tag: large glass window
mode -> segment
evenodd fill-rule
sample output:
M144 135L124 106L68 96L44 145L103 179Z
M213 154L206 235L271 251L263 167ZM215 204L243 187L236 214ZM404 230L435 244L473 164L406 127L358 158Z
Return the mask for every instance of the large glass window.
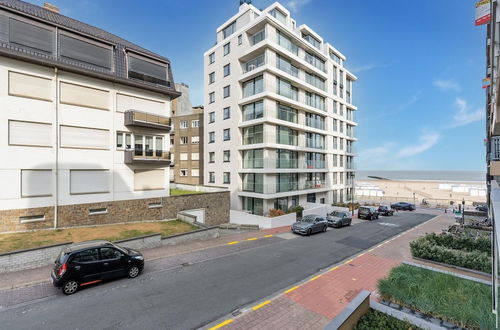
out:
M259 215L263 216L263 199L258 198L246 197L242 197L243 207L243 209L251 213L252 214Z
M252 150L247 150L243 151L243 168L263 168L263 149L250 149Z
M262 92L263 90L263 78L264 77L261 76L254 78L243 83L243 97L248 97Z
M289 191L298 190L298 173L279 173L276 177L276 192L285 192Z
M297 146L298 144L298 131L285 126L278 126L276 127L277 131L276 135L277 139L276 143L280 144L293 145Z
M263 117L263 101L260 101L248 104L247 104L243 106L243 121L251 120L261 118Z
M334 65L333 67L333 95L336 96L337 96L338 81L337 80L337 69Z
M298 111L295 109L285 105L278 103L277 104L277 115L278 119L285 120L293 123L297 123Z
M306 82L312 85L317 88L322 89L320 90L325 90L325 80L314 74L313 74L306 72Z
M54 32L35 25L10 18L9 21L9 41L14 44L30 48L31 49L51 54L53 53L54 43Z
M228 37L235 32L236 28L236 21L234 21L225 28L222 30L224 39Z
M306 147L313 148L321 149L325 149L325 136L315 133L306 133Z
M297 101L298 99L298 89L294 86L288 81L280 78L278 76L277 81L277 92L278 94Z
M129 54L128 57L128 74L129 78L137 79L143 81L161 85L168 86L167 77L167 66L153 63L149 61L144 60Z
M279 69L287 73L296 77L298 77L298 75L299 69L293 65L292 65L290 61L284 57L279 55L278 54L276 58L277 62L276 65L278 69Z
M248 72L253 70L263 65L264 63L264 54L262 54L249 61L244 64L243 63L244 71L244 72Z
M306 52L304 57L305 61L311 64L317 68L324 72L326 72L325 65L325 61L320 58L312 53Z
M341 63L341 59L338 55L331 51L329 53L330 58L335 62L339 64Z
M246 173L242 175L243 191L248 191L252 192L263 193L263 174L247 173Z
M265 39L265 29L262 29L262 30L256 33L251 36L251 44L254 45Z
M306 104L315 108L322 110L326 110L326 105L325 98L317 94L309 92L306 92Z
M286 18L287 16L282 12L276 8L274 8L269 12L271 16L272 16L278 20L280 22L284 24L286 24Z
M110 70L112 69L112 52L111 47L104 47L72 37L63 34L59 34L59 57L86 63ZM149 62L144 61L134 57L132 60L129 55L129 78L130 76L131 66L136 74L149 75L149 77L161 80L165 86L166 82L166 68Z
M326 167L325 158L325 154L320 153L316 153L306 152L305 155L306 164L306 168L311 169L321 169Z
M298 55L298 51L299 47L292 42L291 38L286 35L280 31L277 31L278 39L278 44L292 53L296 55Z
M243 143L244 145L248 144L252 144L263 143L263 125L254 125L256 126L244 127L243 130Z
M310 113L306 113L306 126L325 130L325 118L322 116L315 114Z
M297 168L298 166L298 152L284 149L278 149L277 151L276 166L278 168Z
M302 37L309 43L318 49L320 49L321 42L311 35L309 34L303 34Z

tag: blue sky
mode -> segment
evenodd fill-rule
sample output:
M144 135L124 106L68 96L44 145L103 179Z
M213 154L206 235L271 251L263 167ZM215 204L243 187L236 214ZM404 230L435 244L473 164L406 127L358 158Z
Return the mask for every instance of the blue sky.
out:
M358 137L358 169L441 170L485 170L483 138L485 134L484 111L484 90L480 89L485 70L485 26L474 27L474 1L442 0L438 1L364 0L349 1L331 0L285 0L281 3L289 8L298 24L306 23L347 56L346 66L360 78L354 85L354 102L358 107L355 119L360 123L356 133ZM172 61L175 81L190 84L193 104L201 104L203 99L203 53L214 44L216 27L237 12L239 0L196 1L150 0L137 1L127 0L83 0L79 1L51 0L64 14L104 29L167 57ZM257 0L252 3L258 8L264 8L275 1ZM30 1L41 6L45 0Z

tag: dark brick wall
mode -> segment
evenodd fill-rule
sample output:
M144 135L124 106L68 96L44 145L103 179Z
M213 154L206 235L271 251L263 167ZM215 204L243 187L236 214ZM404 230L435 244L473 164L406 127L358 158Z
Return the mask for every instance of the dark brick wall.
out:
M205 224L211 226L229 222L230 197L229 192L214 192L208 193L187 195L145 199L79 204L59 206L58 211L58 227L71 227L95 225L119 223L137 221L171 219L176 218L178 212L183 210L205 208ZM0 231L5 232L52 228L54 224L54 207L49 207L7 210L0 211ZM27 223L20 223L20 216L45 215L45 220ZM107 214L90 215L88 210L97 208L107 208ZM162 201L162 207L149 208L149 203L158 203Z

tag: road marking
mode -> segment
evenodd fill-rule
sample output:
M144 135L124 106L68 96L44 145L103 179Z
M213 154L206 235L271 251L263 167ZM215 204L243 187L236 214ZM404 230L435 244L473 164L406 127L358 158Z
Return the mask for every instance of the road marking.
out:
M320 275L322 274L318 275L310 279L309 280L309 281L313 281L322 276Z
M336 267L332 267L331 269L328 270L331 271L335 270L340 266L334 266Z
M356 281L356 278L352 278L353 281Z
M301 285L296 285L298 286L295 286L289 289L284 292L286 294L291 292L299 288L300 286Z
M376 247L378 248L382 247L384 243L380 244Z
M215 326L210 328L209 330L215 330L220 328L233 322L235 320L231 319L229 319L225 321L220 323Z
M227 245L233 245L239 243L239 241L235 241L227 243Z
M344 264L348 264L352 262L354 260L352 259L349 260L345 262L344 263Z
M366 254L364 253L359 254L357 257L360 257Z
M375 249L373 248L372 248L367 251L370 252L371 252Z
M253 307L252 306L252 310L255 310L253 311L257 310L262 307L272 302L270 301L272 300L268 300L264 302Z
M252 238L248 238L247 241L253 241L259 239L255 237Z
M270 238L268 237L273 237L273 235L271 234L267 235L266 235L263 237Z

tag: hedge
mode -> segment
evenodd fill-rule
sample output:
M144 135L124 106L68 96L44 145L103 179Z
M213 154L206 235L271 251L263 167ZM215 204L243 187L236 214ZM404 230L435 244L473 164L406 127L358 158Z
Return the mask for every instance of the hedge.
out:
M488 253L477 251L471 251L473 252L448 248L440 245L436 245L432 240L428 240L427 237L422 237L410 243L411 252L413 257L416 257L466 268L484 272L487 273L491 273L491 259Z
M479 237L475 239L465 236L459 236L444 234L439 235L434 233L432 233L423 237L427 240L432 242L437 245L452 249L463 250L471 252L478 251L487 253L491 253L491 239L484 237Z
M417 330L422 329L407 322L403 321L381 312L371 309L359 319L358 323L354 326L353 330L385 330L389 329L394 330Z

